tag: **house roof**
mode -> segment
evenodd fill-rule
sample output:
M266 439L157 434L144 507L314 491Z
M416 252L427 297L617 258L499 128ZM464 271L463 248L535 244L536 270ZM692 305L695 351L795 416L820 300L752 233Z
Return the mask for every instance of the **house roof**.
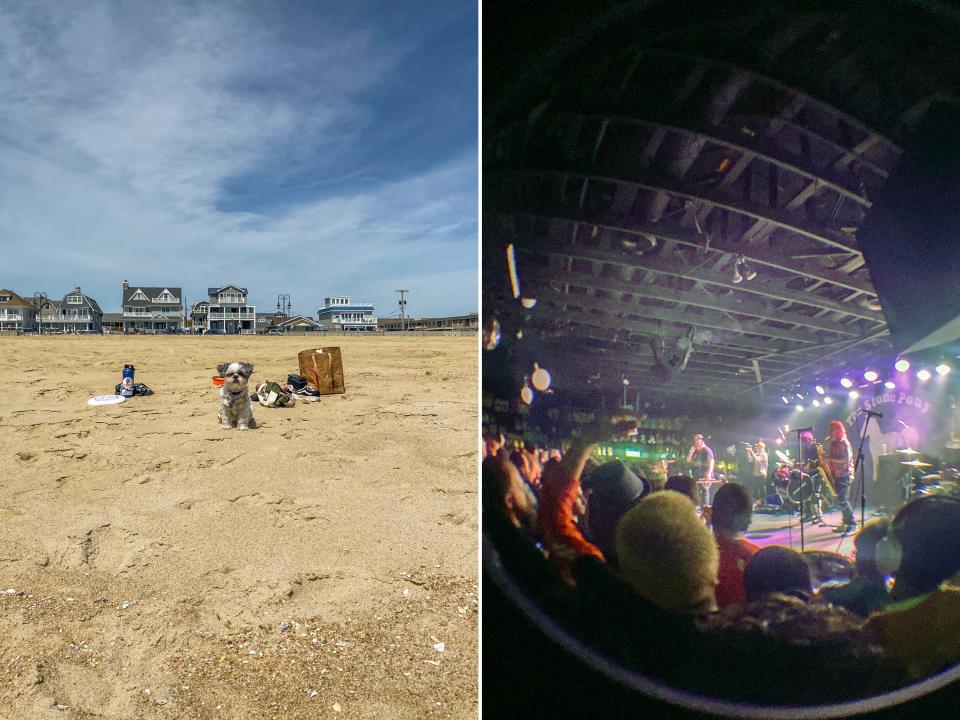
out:
M64 305L68 296L79 295L84 299L84 304L91 308L96 313L102 316L103 314L102 310L96 300L84 294L79 287L74 289L74 290L67 293L60 302L60 305Z
M248 294L247 289L234 285L228 285L228 286L208 288L207 294L211 296L216 295L224 291L224 290L233 289L237 290L241 292L245 295Z
M178 287L154 287L129 285L129 287L123 289L122 298L123 305L136 305L137 303L152 302L151 298L158 297L163 291L168 291L176 298L178 302L182 302L182 289ZM146 297L146 300L134 300L133 297L138 291L142 291Z
M25 299L14 291L7 289L0 289L0 296L5 296L9 295L11 299L2 303L6 307L35 307L32 301Z
M317 321L306 316L298 315L286 319L276 324L279 327L295 325L310 325L318 327L322 325Z

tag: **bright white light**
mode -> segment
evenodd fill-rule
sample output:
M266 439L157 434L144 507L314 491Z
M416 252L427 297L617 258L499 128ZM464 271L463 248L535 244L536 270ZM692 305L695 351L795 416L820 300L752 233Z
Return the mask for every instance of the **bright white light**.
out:
M795 409L799 412L801 412L804 410L804 406L801 404L797 404Z
M824 403L827 405L830 405L834 402L833 401L831 397L825 397L824 399Z
M784 432L789 432L790 430L790 426L786 424L784 426Z
M856 399L859 398L859 392L856 390L851 390L849 393L849 397L852 399Z
M796 396L797 399L802 400L804 399L804 395L797 393Z
M873 370L867 370L864 374L864 379L868 382L873 382L877 380L879 376L877 372Z
M820 385L816 385L815 387L815 391L820 395L824 395L826 391L824 387Z
M930 379L931 373L925 368L918 371L916 375L918 379L925 382Z
M853 384L852 380L846 377L845 377L840 380L840 384L845 388L850 388Z
M780 437L776 438L775 443L777 445L782 445L783 443L783 441Z
M815 398L812 402L812 405L815 407L820 407L820 401L816 399Z
M939 375L943 376L949 373L951 370L950 366L944 363L942 363L936 366L936 371Z
M884 384L884 387L891 390L896 388L896 384L892 381L887 380Z
M782 402L786 405L790 404L790 399L786 395L782 395L781 398Z
M908 360L904 359L899 359L895 364L895 369L899 372L907 372L910 368L910 364Z

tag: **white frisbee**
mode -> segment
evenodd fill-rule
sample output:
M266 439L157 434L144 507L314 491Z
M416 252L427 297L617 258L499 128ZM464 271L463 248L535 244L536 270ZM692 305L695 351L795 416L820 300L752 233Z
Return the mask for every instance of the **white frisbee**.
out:
M121 395L111 394L113 395L102 395L93 397L87 401L88 405L96 406L113 405L125 402L126 398Z

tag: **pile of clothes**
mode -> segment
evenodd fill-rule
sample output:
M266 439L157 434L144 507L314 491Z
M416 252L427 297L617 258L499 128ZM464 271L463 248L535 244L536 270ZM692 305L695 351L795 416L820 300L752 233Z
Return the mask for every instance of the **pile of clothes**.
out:
M297 399L309 402L319 401L320 395L319 391L298 375L289 375L287 384L283 385L273 381L267 381L257 385L251 399L257 401L265 407L288 407L294 405Z

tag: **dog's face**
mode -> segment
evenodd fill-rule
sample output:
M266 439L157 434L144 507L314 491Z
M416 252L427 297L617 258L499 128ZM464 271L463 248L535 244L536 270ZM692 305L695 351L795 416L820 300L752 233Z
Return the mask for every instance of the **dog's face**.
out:
M217 368L220 377L224 378L224 388L230 392L238 393L246 389L249 378L254 369L253 365L243 362L233 362L231 363L221 363Z

